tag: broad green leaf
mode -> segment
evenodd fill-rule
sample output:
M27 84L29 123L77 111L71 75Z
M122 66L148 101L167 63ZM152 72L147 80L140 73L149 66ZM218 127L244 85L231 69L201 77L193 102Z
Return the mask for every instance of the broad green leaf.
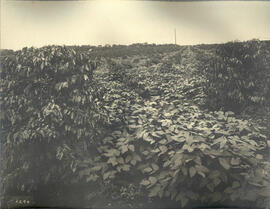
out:
M149 178L150 183L151 181L151 185L154 185L157 181L158 180L154 177L152 176L150 177Z
M167 142L167 140L165 139L163 139L158 142L161 144L166 144Z
M84 81L89 80L89 78L85 73L84 76L84 80L86 80Z
M125 171L129 171L130 169L130 165L124 164L126 165L123 165L122 169Z
M130 155L126 155L128 156L125 158L125 163L127 163L131 161L132 157Z
M230 111L225 112L225 115L228 116L234 116L235 115L234 112Z
M163 153L164 153L168 150L166 146L162 145L163 146L159 146L159 148L162 152Z
M124 145L120 147L121 151L122 154L126 153L128 150L128 146L126 145Z
M115 149L111 149L109 150L104 154L106 157L119 156L120 155L120 151L119 151Z
M167 167L172 163L170 162L172 161L168 160L164 162L163 167Z
M152 168L148 167L149 168L145 168L143 171L144 173L148 173L152 171Z
M134 154L134 159L137 161L141 161L141 157L137 154Z
M157 196L161 189L161 187L159 184L155 186L151 189L149 194L148 197L153 197Z
M257 154L256 157L256 159L261 160L263 159L263 155L259 154Z
M209 183L205 186L212 192L214 192L215 185L213 183Z
M90 170L94 171L98 171L103 167L100 165L96 165L98 166L95 166Z
M170 117L172 114L169 112L168 112L163 115L166 117Z
M188 175L188 171L186 167L182 167L182 170L181 168L183 175L187 176Z
M148 180L142 180L140 183L141 185L146 186L150 184L151 182Z
M124 138L120 138L116 140L119 142L124 142L128 139Z
M234 190L234 192L230 195L230 199L233 201L235 201L238 197L239 199L240 193L239 192Z
M233 166L238 165L240 164L240 158L236 157L238 158L232 158L231 161L231 165L235 165Z
M202 176L204 179L206 176L203 172L199 171L198 170L198 174Z
M204 149L209 149L210 150L211 149L210 146L204 143L203 143L201 144L200 144L198 148L202 151L206 150Z
M162 131L155 131L154 133L161 136L165 134L165 132L161 130Z
M269 198L270 196L270 187L268 187L270 186L266 187L262 189L258 192L258 194L264 197Z
M116 171L110 171L108 172L103 174L103 179L105 180L114 176L115 172Z
M158 137L159 139L160 135L159 135L155 132L154 132L150 134L153 135L151 136Z
M95 173L94 175L90 175L90 176L86 178L86 182L92 181L96 181L98 178L98 177Z
M134 166L136 165L137 161L133 159L132 159L130 163Z
M177 136L171 136L171 137L173 140L178 142L181 143L186 141L186 138L182 137L183 136L179 136L175 135Z
M113 157L109 158L109 160L107 162L107 163L111 163L113 167L114 166L118 164L118 162L115 157Z
M153 140L151 136L148 135L148 133L146 133L143 135L143 139L151 144L152 144L156 141L154 140Z
M152 166L153 170L157 171L159 168L159 166L157 164L153 163L152 162Z
M215 187L219 185L221 182L220 178L216 177L215 179L214 177L213 183L215 186Z
M182 193L181 193L177 195L176 200L177 201L179 201L180 199L181 205L182 208L186 206L186 205L189 201L189 199Z
M221 166L227 170L230 169L230 165L227 160L228 159L220 158L218 159Z
M227 141L228 140L224 137L221 138L223 139L220 143L220 149L222 149L225 145Z
M118 157L120 158L117 158L117 162L121 164L124 164L124 159L122 157Z
M134 153L135 149L134 145L128 145L129 150L133 151Z
M147 156L149 153L149 152L150 151L146 150L142 152L142 154Z
M191 178L196 174L196 169L194 167L190 167L189 169L189 173Z
M263 185L256 182L248 181L248 183L257 187L265 187Z

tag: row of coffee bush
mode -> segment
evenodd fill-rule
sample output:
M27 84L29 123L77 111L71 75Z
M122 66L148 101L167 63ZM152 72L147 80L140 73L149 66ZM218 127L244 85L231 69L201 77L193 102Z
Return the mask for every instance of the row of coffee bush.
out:
M58 185L60 181L68 180L72 174L72 170L67 165L71 167L71 161L64 163L58 160L62 158L62 154L59 150L65 143L69 147L78 147L78 144L85 144L85 149L94 150L99 137L107 120L106 114L102 106L101 101L102 94L93 79L93 72L97 66L97 60L90 59L88 55L63 46L47 46L40 48L24 48L16 52L10 56L1 56L1 118L2 142L1 160L2 167L1 171L2 181L2 198L6 198L9 195L19 195L42 196L40 192L47 194L53 193L57 189L47 186L48 183ZM42 197L46 200L47 196Z
M218 109L222 108L235 111L241 111L248 107L254 106L256 107L269 105L270 93L270 51L265 42L257 40L251 40L244 42L232 42L221 44L216 47L216 51L214 57L209 58L210 62L208 64L206 71L206 75L207 81L205 87L205 91L207 95L207 105L213 109Z

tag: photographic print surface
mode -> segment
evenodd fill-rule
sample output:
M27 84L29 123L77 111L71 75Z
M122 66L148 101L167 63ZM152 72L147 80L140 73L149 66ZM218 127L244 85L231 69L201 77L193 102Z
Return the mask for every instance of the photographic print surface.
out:
M145 1L123 0L64 1L20 1L2 0L1 5L0 97L1 105L1 172L0 176L1 188L0 200L2 208L34 207L85 208L113 209L120 208L130 209L235 207L240 208L270 208L270 202L270 28L270 1Z

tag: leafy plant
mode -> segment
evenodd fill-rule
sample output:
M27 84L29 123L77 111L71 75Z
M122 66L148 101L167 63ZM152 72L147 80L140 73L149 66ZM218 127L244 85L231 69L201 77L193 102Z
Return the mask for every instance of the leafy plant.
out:
M269 74L270 70L269 66L270 54L264 43L257 40L252 40L245 42L231 42L219 45L216 51L215 58L210 63L209 69L207 71L207 78L208 82L206 82L205 91L207 96L207 104L214 109L224 108L228 110L240 111L249 106L256 105L269 105L269 87L270 79Z
M3 180L3 196L7 193L13 193L18 194L27 192L33 194L41 191L36 186L64 178L62 174L65 170L65 165L56 159L62 159L64 153L69 151L61 148L64 143L71 147L79 141L87 143L85 149L89 149L97 142L98 136L102 133L101 129L106 123L106 113L100 103L102 92L97 87L93 81L93 72L97 66L95 60L89 59L87 55L65 47L53 46L49 46L38 49L32 48L25 48L16 52L16 56L1 57L1 105L2 111L1 122L3 155L2 156L4 177ZM67 164L74 169L77 169L73 165Z
M1 119L4 139L3 144L4 195L8 193L16 197L21 194L35 197L33 201L26 202L27 206L40 201L37 196L47 197L52 200L56 197L61 201L75 207L81 206L104 207L143 208L147 203L165 202L175 207L212 206L216 204L233 205L241 201L243 207L252 205L262 207L269 205L269 180L270 166L268 159L270 142L267 127L258 123L253 119L243 119L229 108L221 111L202 110L200 105L207 94L207 100L217 96L209 82L214 82L218 90L222 89L217 82L227 85L234 84L235 78L226 82L208 70L207 76L209 83L205 83L204 71L200 72L200 62L206 62L208 54L200 60L196 58L203 51L190 47L172 47L161 52L154 46L149 47L141 44L130 47L135 50L125 54L127 48L120 46L93 47L89 53L89 47L80 48L51 46L38 49L26 48L2 59L1 64L2 106L4 110ZM266 49L257 41L236 45L220 46L214 62L232 64L229 60L235 58L242 60L242 44L249 53L260 53L252 62L256 62L265 58ZM154 47L156 51L153 60L144 54ZM210 68L227 76L225 67ZM242 75L241 66L234 69L237 75ZM11 204L15 203L12 198L5 197ZM201 87L209 84L209 92ZM50 191L50 195L42 193L40 188L46 192ZM143 55L137 55L141 50L145 50ZM110 57L124 56L125 59ZM117 54L110 53L117 48ZM94 58L99 55L105 56L109 57ZM37 175L33 175L34 171L39 171ZM57 188L61 180L61 189ZM257 52L257 47L263 51ZM135 52L135 57L129 57Z

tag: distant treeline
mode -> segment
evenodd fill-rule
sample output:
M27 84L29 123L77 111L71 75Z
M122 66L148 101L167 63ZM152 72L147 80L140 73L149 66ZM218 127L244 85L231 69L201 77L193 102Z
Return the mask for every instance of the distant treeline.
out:
M86 52L91 54L96 57L111 57L109 58L117 57L121 57L139 55L146 55L164 53L178 50L182 47L181 46L172 44L167 44L161 45L142 43L137 43L139 44L125 45L110 45L100 46L102 45L96 46L87 45L75 46L77 45L70 46L66 46L67 48L71 48L78 52ZM0 52L2 57L3 56L12 55L16 54L16 51L6 49L2 49Z
M0 49L0 56L2 56L13 55L15 51L14 51L10 49Z
M200 49L204 49L209 50L217 48L220 44L199 44L195 46L199 47ZM270 47L270 40L264 40L260 42L265 43L266 46L269 47Z
M103 57L121 57L139 55L146 55L164 53L178 50L182 47L181 46L172 44L167 44L161 45L142 43L136 43L138 44L126 45L115 45L95 46L86 46L88 45L80 46L69 46L75 49L77 51L90 51L94 56Z

